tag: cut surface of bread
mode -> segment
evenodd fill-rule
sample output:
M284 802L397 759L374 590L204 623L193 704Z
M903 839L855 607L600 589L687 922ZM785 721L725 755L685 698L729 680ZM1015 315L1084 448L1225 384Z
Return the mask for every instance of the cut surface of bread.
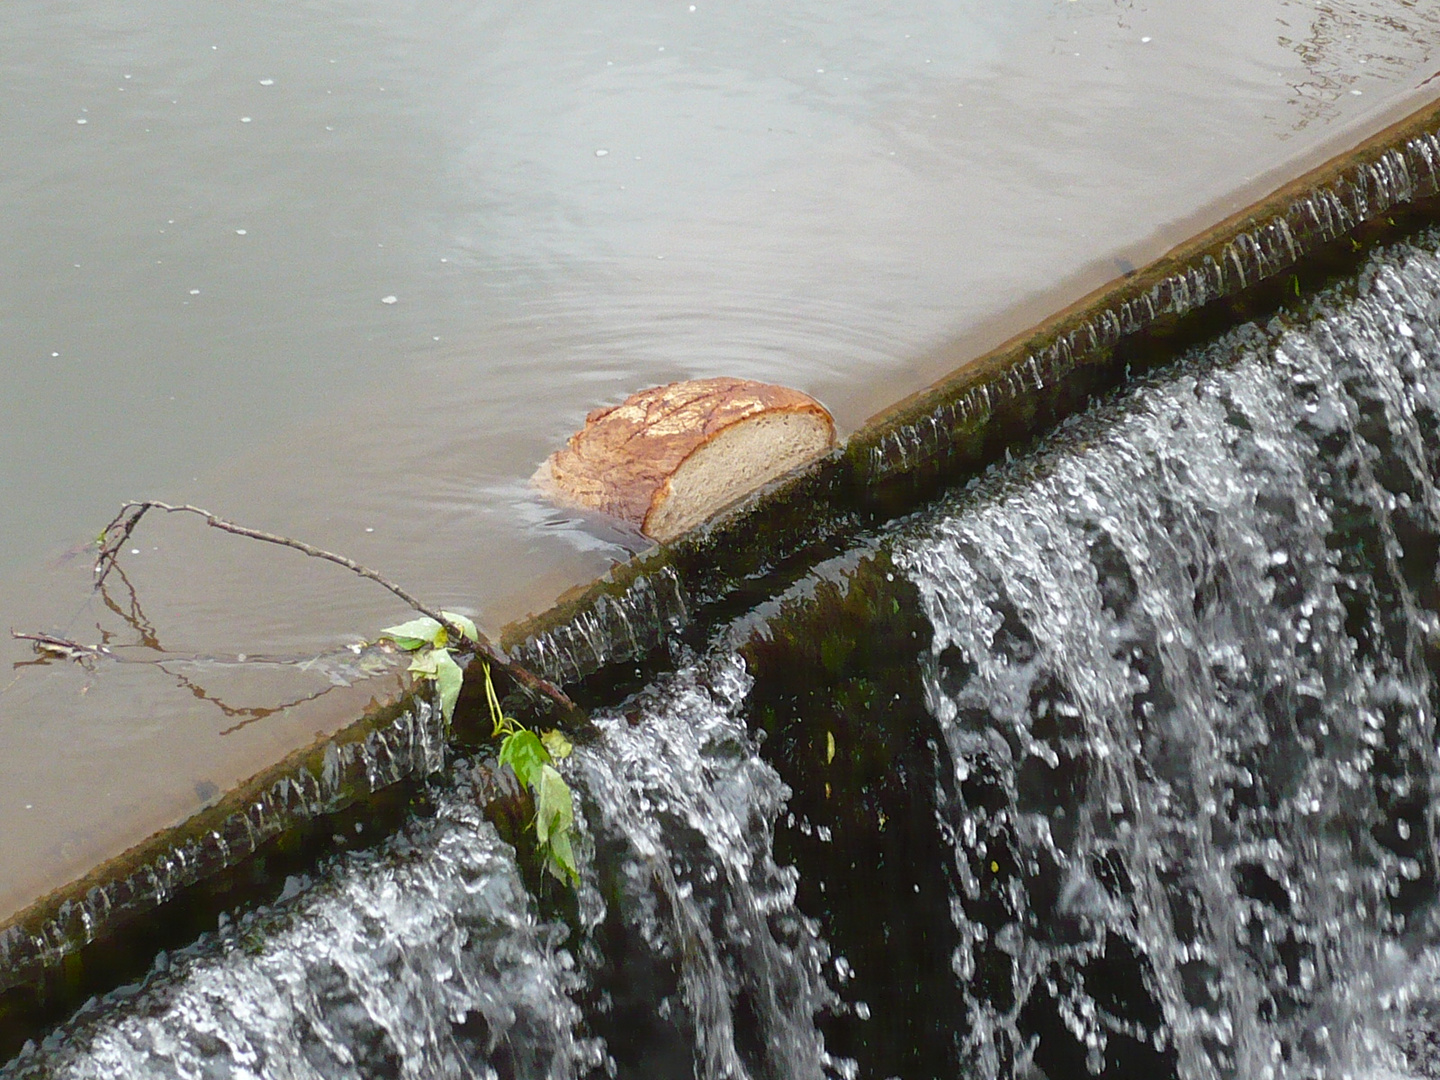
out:
M533 480L551 499L618 517L659 542L668 542L758 488L827 452L835 444L834 422L816 400L787 388L745 380L720 378L677 383L641 391L617 406L592 411L584 427L542 465Z

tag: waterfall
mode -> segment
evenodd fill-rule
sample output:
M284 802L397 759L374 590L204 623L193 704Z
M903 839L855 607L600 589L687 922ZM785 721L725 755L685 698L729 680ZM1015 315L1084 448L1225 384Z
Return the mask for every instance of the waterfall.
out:
M1188 1078L1371 1075L1377 1067L1406 1068L1393 1038L1407 1001L1434 980L1436 845L1435 645L1440 379L1440 263L1432 252L1414 251L1371 268L1352 300L1331 299L1309 323L1237 332L1114 406L1068 426L1047 452L971 492L895 553L917 588L935 637L922 662L924 692L950 761L936 808L954 863L955 972L965 990L963 1063L982 1077L1028 1061L1049 1075L1150 1073Z
M538 908L512 849L480 809L497 795L497 782L485 766L460 765L456 783L435 795L436 811L374 849L338 858L309 881L289 880L279 902L223 926L179 954L159 957L146 980L90 1003L68 1025L0 1071L4 1077L170 1077L363 1078L562 1078L594 1075L679 1076L756 1080L834 1076L845 1064L829 1061L813 1018L833 1000L821 972L828 956L815 927L794 908L795 872L773 863L770 836L787 791L760 757L737 712L749 683L737 661L724 659L681 672L624 711L597 715L598 740L577 748L567 767L579 806L579 851L585 874L573 903L574 934L558 913L568 893L554 881L531 880L544 902Z

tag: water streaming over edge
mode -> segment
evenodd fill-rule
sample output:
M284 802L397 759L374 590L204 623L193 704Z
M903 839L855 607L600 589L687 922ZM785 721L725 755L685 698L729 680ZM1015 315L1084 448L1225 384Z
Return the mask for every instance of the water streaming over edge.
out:
M6 1077L565 1077L595 1074L742 1078L823 1077L843 1068L827 1058L814 1016L835 1002L821 974L827 953L812 924L793 908L795 871L777 867L770 854L773 824L788 794L735 715L750 683L734 659L682 672L629 713L597 716L600 740L577 748L567 768L579 800L581 880L574 937L550 901L537 906L515 858L481 808L498 790L486 767L460 767L460 782L437 797L438 810L374 850L336 860L311 883L290 879L280 902L222 927L174 957L160 956L146 980L91 1003L65 1028L0 1071ZM540 894L555 899L556 885L549 881Z
M1408 1000L1434 978L1436 859L1435 642L1440 503L1435 484L1440 415L1440 260L1413 250L1362 275L1361 296L1300 329L1241 332L1112 409L1070 426L1056 452L1019 467L896 555L917 584L935 637L923 664L925 693L951 763L936 798L941 826L954 848L955 974L967 990L962 1061L982 1077L1033 1061L1053 1077L1082 1060L1090 1072L1129 1076L1145 1069L1188 1078L1367 1075L1406 1064L1388 1036Z

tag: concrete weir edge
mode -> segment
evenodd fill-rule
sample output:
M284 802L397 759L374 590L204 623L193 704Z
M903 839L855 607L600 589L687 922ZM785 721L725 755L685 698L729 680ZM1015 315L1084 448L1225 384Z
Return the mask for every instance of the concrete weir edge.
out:
M1204 312L1229 304L1236 319L1246 314L1244 301L1289 280L1313 282L1303 269L1340 245L1347 251L1404 230L1391 219L1407 212L1434 221L1440 190L1440 101L1435 101L1190 239L1153 262L1101 288L871 419L835 452L800 473L734 506L720 518L566 596L545 612L505 628L500 641L514 659L561 685L576 685L615 665L642 658L668 639L723 612L780 591L796 565L824 557L865 527L907 511L939 489L1080 408L1096 393L1186 341L1187 325ZM155 910L186 888L243 862L276 837L401 782L438 772L446 761L444 729L431 703L412 695L376 707L334 736L288 756L182 824L159 833L0 922L0 994L42 983L88 946Z

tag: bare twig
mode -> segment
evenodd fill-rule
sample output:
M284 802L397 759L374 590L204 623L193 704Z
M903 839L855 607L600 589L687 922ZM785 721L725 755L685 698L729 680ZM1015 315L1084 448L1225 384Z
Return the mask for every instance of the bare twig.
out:
M98 657L112 658L113 654L110 649L104 646L90 646L60 636L42 633L24 633L12 629L11 633L13 638L32 642L37 651L71 660L90 659Z
M132 660L117 654L106 645L92 646L61 636L42 633L27 633L11 630L12 638L32 642L36 651L45 655L89 665L94 659L103 659L118 663L140 663L152 665L175 679L180 687L189 691L194 697L214 705L228 718L242 718L238 722L220 731L220 735L229 735L273 714L322 697L344 684L332 684L314 692L276 706L260 707L239 707L229 705L193 680L165 666L165 660ZM273 658L249 656L243 658L244 662L295 663L294 658L281 661ZM181 658L184 662L197 663L217 658Z
M439 611L428 606L393 581L349 558L288 537L242 526L221 518L205 509L187 504L174 505L155 500L125 502L101 535L94 571L97 589L116 565L120 552L146 513L153 509L171 513L186 513L202 517L209 526L228 533L294 549L308 556L332 562L384 587L414 610L433 619L445 628L454 641L467 641L465 632ZM580 710L557 686L508 659L484 634L477 631L476 649L528 691L546 697L568 716L577 716Z

